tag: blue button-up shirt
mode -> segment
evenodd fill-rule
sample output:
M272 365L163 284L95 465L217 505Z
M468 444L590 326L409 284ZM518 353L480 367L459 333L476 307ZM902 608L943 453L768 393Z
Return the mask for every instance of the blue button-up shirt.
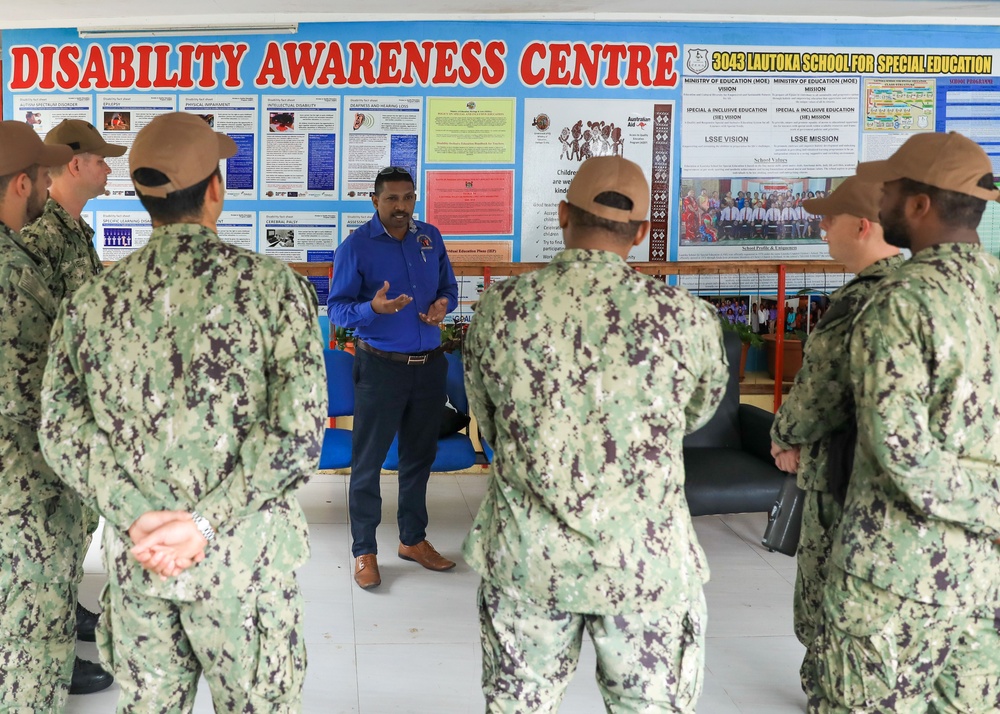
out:
M421 322L417 314L427 312L433 302L443 297L448 299L448 313L457 307L457 284L440 232L430 224L411 220L409 230L401 241L387 234L376 213L371 220L354 231L335 252L333 277L328 298L328 315L332 325L354 329L357 336L378 349L391 352L418 353L430 351L440 345L440 328ZM386 280L390 284L386 298L391 300L402 294L410 295L414 300L397 313L375 314L370 302Z

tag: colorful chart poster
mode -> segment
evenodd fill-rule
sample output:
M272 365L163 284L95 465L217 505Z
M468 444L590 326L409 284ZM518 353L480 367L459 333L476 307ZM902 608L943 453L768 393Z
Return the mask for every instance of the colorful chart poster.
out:
M263 149L262 154L263 173L261 184L262 199L285 199L328 200L337 198L338 141L340 96L319 95L303 96L288 95L284 96L265 96L263 101L262 124Z
M426 194L425 198L427 221L437 227L443 235L513 235L514 187L514 172L510 170L490 171L464 171L428 171L426 177Z
M673 105L657 105L652 102L617 100L589 100L541 99L525 102L524 142L521 214L521 262L546 262L564 248L556 210L583 160L592 156L620 155L638 164L652 185L654 171L669 175L669 151L659 153L654 166L654 131L659 114L668 117L660 126L669 134L669 114ZM629 261L649 261L649 239L630 251Z
M257 129L259 125L258 97L254 96L228 95L183 95L181 99L181 111L197 114L216 131L227 134L237 144L238 153L219 164L223 174L226 198L230 200L253 199L257 197L256 184Z
M427 163L514 163L515 149L515 98L469 98L429 97L427 101Z
M345 200L368 201L372 191L377 171L394 165L407 169L415 179L419 181L421 166L421 134L423 122L423 99L419 97L347 97L345 101L343 137L344 135L345 175L342 188Z
M97 125L107 142L131 147L139 130L146 126L152 119L161 114L176 111L177 105L177 96L172 95L98 95ZM135 197L136 193L130 177L129 164L130 151L119 157L108 157L106 160L112 172L108 180L106 188L112 198Z
M48 95L15 95L13 120L23 121L34 128L43 139L50 130L65 119L74 119L92 122L94 106L92 94L50 94Z
M144 211L96 211L95 246L102 261L117 261L126 257L136 250L146 245L152 232L152 225L148 214Z

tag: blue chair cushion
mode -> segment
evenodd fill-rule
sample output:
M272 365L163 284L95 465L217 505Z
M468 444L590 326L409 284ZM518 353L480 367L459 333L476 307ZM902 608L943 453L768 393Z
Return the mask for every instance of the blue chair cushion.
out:
M476 454L471 440L466 434L458 433L438 440L438 447L437 454L431 468L431 472L459 471L470 468L476 464ZM383 469L397 471L399 467L398 444L398 437L396 437L390 446L385 460L382 465Z
M351 464L352 434L350 430L333 428L329 428L325 430L318 469L325 469L348 468Z

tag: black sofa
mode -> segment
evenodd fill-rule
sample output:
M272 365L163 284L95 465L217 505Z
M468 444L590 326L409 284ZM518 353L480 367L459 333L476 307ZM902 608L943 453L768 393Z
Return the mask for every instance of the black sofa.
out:
M705 426L685 437L683 444L683 454L686 477L686 496L692 516L750 512L770 512L785 479L790 477L775 467L770 451L770 430L774 415L758 407L740 404L739 369L741 342L736 332L724 331L724 343L730 369L726 392L717 412Z

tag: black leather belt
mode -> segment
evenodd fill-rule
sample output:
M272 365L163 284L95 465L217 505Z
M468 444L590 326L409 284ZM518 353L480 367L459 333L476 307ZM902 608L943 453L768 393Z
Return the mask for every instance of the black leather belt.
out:
M426 353L409 354L405 353L389 352L378 349L359 339L356 342L358 348L362 350L383 358L396 362L404 363L408 365L423 365L444 352L444 348L440 347Z

